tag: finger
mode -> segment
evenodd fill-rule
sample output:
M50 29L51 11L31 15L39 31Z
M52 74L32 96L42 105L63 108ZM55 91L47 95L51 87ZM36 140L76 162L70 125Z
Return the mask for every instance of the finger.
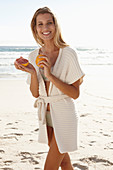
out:
M21 70L26 70L20 65L17 67Z
M19 69L17 64L14 63L16 69Z
M16 61L15 60L14 64L16 68L16 69L27 72L31 72L29 70L29 68L28 68L25 66L24 66Z
M20 65L19 68L22 72L23 71L30 73L32 71L30 70L34 70L30 68L27 66Z
M47 62L50 64L51 64L50 61L50 59L46 58Z
M17 66L17 62L15 60L14 65Z
M50 61L48 57L46 56L41 56L38 58L42 58L46 59L46 61L50 63Z
M43 64L42 63L39 67L43 68L44 70L49 68L47 67L49 66L47 66Z
M19 69L20 64L16 61L15 60L14 64L17 69Z
M16 61L13 63L18 66L20 64Z
M45 61L41 61L37 64L42 65L44 65L50 68L51 67L49 63Z
M39 58L45 58L46 60L47 56L45 55L41 55L43 56L39 56Z
M47 58L47 60L42 60L38 62L38 64L42 63L46 64L46 63L50 64L50 62Z

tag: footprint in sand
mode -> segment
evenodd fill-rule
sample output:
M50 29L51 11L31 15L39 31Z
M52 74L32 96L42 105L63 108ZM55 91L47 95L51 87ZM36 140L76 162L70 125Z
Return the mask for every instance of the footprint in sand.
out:
M90 143L95 143L97 141L90 141Z
M11 127L10 129L14 129L18 130L19 129L15 127Z
M79 163L74 163L73 166L82 170L88 170L88 166L86 165L82 165Z
M38 128L33 131L38 131L40 129Z
M108 147L103 148L105 149L109 150L107 149L113 150L113 147L112 147L106 146Z
M31 139L28 141L32 142L35 141Z
M6 152L2 149L0 149L0 153L4 153Z
M13 163L13 161L11 160L7 160L3 162L5 165L9 165Z
M16 139L18 142L18 139L14 136L9 136L5 135L2 137L0 137L0 139Z
M108 143L106 147L103 149L109 149L113 150L113 142L109 142L111 143Z
M1 169L3 170L13 170L13 169L8 167L4 167L4 168Z
M103 134L103 136L112 137L108 134Z
M18 128L12 127L8 128L10 127L4 129L14 129L18 130Z
M49 152L38 152L38 154L42 154L47 153Z
M28 152L20 152L19 156L22 156L21 161L22 163L23 161L23 163L27 161L27 160L34 165L40 164L39 163L39 162L33 158L32 154Z
M8 135L14 135L19 136L23 136L23 134L21 133L11 133Z
M31 163L34 165L36 165L40 163L32 157L31 157L29 161Z
M39 131L39 128L36 129L30 132L33 133Z
M99 123L103 123L101 121L93 120L94 122Z
M94 143L96 143L96 141L90 141L90 142L89 146L93 146Z
M81 117L85 117L91 114L88 113L87 114L83 114L79 116Z
M14 123L8 123L5 125L12 125Z
M78 160L82 161L88 163L88 162L97 163L102 163L106 166L113 166L113 163L108 160L102 158L98 158L95 154L95 156L84 158Z
M111 135L107 134L106 134L101 131L102 132L98 132L104 136L111 137Z
M80 146L80 148L86 148L84 146Z

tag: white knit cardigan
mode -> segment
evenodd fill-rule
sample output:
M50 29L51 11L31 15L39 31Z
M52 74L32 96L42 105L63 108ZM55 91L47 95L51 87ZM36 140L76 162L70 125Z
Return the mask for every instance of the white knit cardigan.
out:
M78 146L78 116L75 108L75 104L73 99L69 97L64 94L51 82L50 83L48 97L45 86L44 81L41 75L38 67L35 62L37 56L39 52L39 49L37 49L30 53L30 54L28 58L30 62L35 68L37 72L37 75L39 83L39 97L36 101L35 103L35 107L38 107L39 128L38 142L48 144L48 140L46 123L45 118L45 112L47 108L47 103L51 104L50 105L50 112L52 120L55 137L60 153L72 152L73 151L77 150ZM76 52L71 48L70 47L66 47L64 48L60 48L59 54L53 68L52 74L58 78L59 79L66 83L71 84L75 82L80 79L81 84L84 74L80 67L77 56ZM27 83L31 84L30 83L30 75L28 75Z

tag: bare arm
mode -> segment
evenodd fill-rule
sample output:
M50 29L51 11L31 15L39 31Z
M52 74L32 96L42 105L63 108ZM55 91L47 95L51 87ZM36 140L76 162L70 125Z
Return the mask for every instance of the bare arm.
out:
M39 83L37 77L37 73L35 72L31 74L31 79L30 90L33 96L37 98L39 95Z
M79 96L79 90L80 80L77 81L72 84L68 84L62 81L56 77L51 73L51 63L49 59L45 56L43 57L47 60L45 61L43 61L39 62L40 66L42 65L44 68L44 73L47 78L61 91L65 94L74 99L77 99Z
M50 76L48 78L57 88L65 94L74 99L77 99L79 96L79 80L72 84L71 85L64 82L55 77L54 75L50 74Z

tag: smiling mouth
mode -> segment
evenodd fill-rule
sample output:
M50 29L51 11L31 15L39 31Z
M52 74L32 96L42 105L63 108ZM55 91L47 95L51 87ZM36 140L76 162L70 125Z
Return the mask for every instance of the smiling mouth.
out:
M48 31L50 32L44 32L41 34L45 35L48 35L52 32Z

